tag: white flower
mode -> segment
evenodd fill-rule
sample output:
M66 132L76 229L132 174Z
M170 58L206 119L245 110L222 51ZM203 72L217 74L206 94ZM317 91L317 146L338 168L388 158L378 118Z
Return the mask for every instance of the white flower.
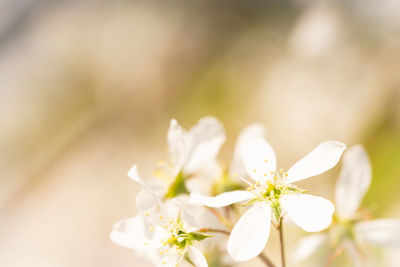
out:
M224 168L223 171L220 171L220 177L211 182L213 184L207 183L202 182L207 187L212 189L210 190L199 190L193 191L199 193L211 195L216 195L224 192L236 190L240 190L244 188L243 183L241 183L236 179L234 179L235 175L240 175L241 177L248 178L248 176L244 165L243 158L243 149L246 143L254 139L259 138L264 138L266 134L265 128L261 124L253 123L244 128L240 133L237 139L229 168Z
M253 123L244 128L240 133L237 139L234 150L229 170L230 176L238 175L246 178L248 177L245 166L243 160L243 155L246 144L250 142L255 139L262 138L266 138L266 131L263 125L257 123Z
M148 186L152 188L164 199L175 197L182 194L187 194L192 190L199 189L196 182L209 178L213 178L219 175L220 170L217 160L217 155L221 146L225 140L225 132L222 124L215 117L204 117L187 132L179 125L175 119L171 119L170 127L167 134L167 141L170 158L168 161L159 161L160 168L154 174L157 179L147 182ZM203 179L194 179L199 176ZM131 176L130 171L127 175ZM137 167L133 166L132 169Z
M358 210L361 202L371 183L371 165L367 153L361 145L356 145L347 150L343 157L342 164L342 168L335 189L335 197L336 211L334 223L328 232L309 236L304 238L298 243L296 252L294 256L294 261L303 260L314 254L319 247L324 246L328 246L330 240L335 249L342 247L352 259L354 266L365 266L360 253L363 244L368 244L385 247L400 248L400 221L391 219L369 220L365 220L362 215Z
M306 194L291 183L320 174L336 165L345 148L344 144L334 141L323 142L286 172L282 170L276 171L276 157L272 148L263 138L257 138L243 146L243 160L248 174L255 182L249 182L248 191L235 191L223 193L215 197L207 197L192 192L191 199L210 207L220 207L243 201L250 207L242 216L234 227L229 238L227 248L229 254L237 261L244 261L254 257L261 253L267 243L272 219L279 223L286 212L295 223L306 231L312 232L321 231L330 225L334 208L333 204L326 199Z
M176 198L165 202L161 204L152 210L139 215L133 218L123 220L115 224L110 235L111 240L117 244L124 247L136 250L154 262L158 267L175 267L181 265L186 256L196 267L207 267L208 265L204 256L194 245L210 236L195 231L193 220L178 203ZM147 197L152 198L151 194ZM192 221L192 223L187 222Z
M171 119L170 127L167 136L167 141L171 159L172 167L172 176L175 177L182 171L185 176L189 176L197 173L209 175L214 173L219 170L217 156L221 146L225 141L226 138L224 129L222 123L213 117L204 117L197 122L189 131L185 131L178 123L175 119Z

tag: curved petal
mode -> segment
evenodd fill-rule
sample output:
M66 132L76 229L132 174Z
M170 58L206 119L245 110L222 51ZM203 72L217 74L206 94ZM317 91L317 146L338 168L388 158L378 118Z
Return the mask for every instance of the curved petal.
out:
M227 246L227 250L234 260L243 261L253 258L262 252L268 240L269 236L271 221L271 207L267 204L253 205L249 210L244 213L234 227L229 238Z
M342 161L342 166L338 181L337 182L335 192L335 201L337 212L340 217L348 217L352 216L359 206L363 198L371 183L371 166L366 150L360 145L356 145L347 150L344 155Z
M264 126L258 123L254 123L244 128L240 133L237 139L232 159L230 166L230 174L233 175L236 173L242 177L246 177L247 173L242 159L243 152L243 148L245 144L257 138L266 138L266 131Z
M238 190L236 191L226 192L221 194L214 197L210 197L206 196L196 193L191 193L191 200L196 203L200 203L206 206L211 207L222 207L247 200L253 197L253 194L250 192L242 190Z
M222 123L214 117L205 117L200 119L198 123L192 127L188 133L188 139L190 140L190 144L188 154L184 164L184 170L186 174L199 173L214 175L219 171L219 166L216 158L220 149L220 148L225 141L226 137L225 131Z
M171 159L174 166L174 172L178 173L181 169L188 152L188 140L185 139L186 134L185 132L175 119L171 119L170 126L167 135L167 143Z
M393 219L382 219L380 220L376 220L361 222L356 224L355 229L357 237L362 240L369 243L380 246L395 248L400 248L400 221Z
M150 245L151 242L145 233L145 225L140 217L136 216L137 217L122 220L114 224L112 231L110 234L110 239L115 243L123 247L133 249L144 249L144 247Z
M130 170L129 170L127 174L130 179L138 183L143 186L143 187L148 188L148 187L143 181L139 175L136 165L133 165Z
M188 253L189 258L194 265L194 266L199 267L207 267L208 265L206 260L203 254L196 248L192 246L190 246L187 253Z
M308 154L296 163L289 169L288 173L287 182L292 183L307 178L318 175L330 169L335 166L338 162L342 154L346 147L346 145L342 143L335 141L325 141L320 144L313 150Z
M327 245L329 239L329 235L325 233L321 233L317 234L313 234L303 238L296 244L296 247L293 254L293 260L296 261L302 261L307 259L313 255L318 249L319 248L324 245Z
M257 181L265 180L265 176L271 172L276 170L276 157L274 151L267 141L261 138L257 138L243 146L243 161L247 171L250 177Z
M137 166L135 164L129 171L127 175L128 175L130 179L138 183L142 186L143 190L139 193L136 199L136 206L140 212L152 206L152 204L157 205L161 203L160 199L158 197L154 191L145 183L143 181L140 177L137 170Z
M135 201L136 207L139 213L143 213L155 207L160 204L160 203L155 195L150 191L146 189L142 189L138 194L136 198L136 203Z
M330 225L332 220L332 216L334 212L334 205L330 201L323 198L311 195L305 194L298 194L294 195L289 195L285 196L282 200L282 204L291 219L300 227L304 230L308 232L317 232L326 229Z

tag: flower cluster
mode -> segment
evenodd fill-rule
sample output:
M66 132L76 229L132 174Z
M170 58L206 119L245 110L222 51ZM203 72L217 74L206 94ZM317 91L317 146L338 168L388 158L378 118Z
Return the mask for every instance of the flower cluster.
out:
M309 194L294 183L318 175L334 167L339 161L346 147L343 143L335 141L324 141L286 171L277 168L276 154L265 138L265 130L260 124L253 124L245 128L239 135L229 168L222 168L217 159L220 148L226 139L223 125L214 117L204 117L189 130L184 130L173 118L167 136L167 142L169 150L169 160L159 162L159 168L155 171L152 179L141 179L135 164L127 175L142 187L136 199L137 217L116 222L111 233L111 240L121 246L133 249L153 262L157 266L178 266L189 264L200 267L208 266L206 258L203 254L210 245L217 247L222 243L220 234L229 235L226 247L227 254L235 261L245 261L258 256L269 266L276 266L262 253L268 241L271 225L278 229L281 239L282 265L285 265L282 224L285 218L289 218L306 232L319 232L329 228L329 234L321 233L306 238L300 243L299 250L295 254L300 260L310 256L320 245L331 237L335 239L335 249L350 241L361 239L383 245L388 244L399 245L400 224L395 221L378 220L364 222L356 211L370 183L371 172L367 156L361 146L352 147L346 154L336 191L336 213L334 204L327 199ZM236 202L248 209L240 216L235 206ZM398 235L394 237L379 234L393 230ZM231 219L235 217L240 217L234 225ZM215 221L209 217L215 216Z

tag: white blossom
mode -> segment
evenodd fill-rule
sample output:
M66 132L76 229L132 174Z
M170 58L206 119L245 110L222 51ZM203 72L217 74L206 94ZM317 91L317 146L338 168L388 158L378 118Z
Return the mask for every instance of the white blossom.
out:
M153 199L154 202L159 204L133 218L122 220L115 224L110 235L112 241L121 246L128 248L133 249L149 259L158 267L174 267L182 265L186 256L196 267L207 267L208 265L204 255L194 246L201 241L209 237L209 236L196 231L198 228L193 218L187 213L179 199L173 199L160 203L157 199ZM143 191L142 194L148 194L148 198L153 198L152 194L148 191Z
M229 238L227 248L229 254L237 261L244 261L254 257L261 253L268 240L271 222L281 223L281 218L287 213L295 223L306 231L312 232L321 231L330 225L334 208L333 204L325 199L307 194L291 183L320 174L336 165L346 146L340 142L332 141L323 142L286 172L282 170L277 171L275 154L271 146L262 138L256 138L243 146L243 161L248 174L252 178L251 182L239 176L249 184L248 192L239 190L221 194L215 197L208 197L195 193L191 194L191 199L210 207L220 207L243 201L249 208L242 216L234 227Z
M225 141L226 137L223 125L215 118L210 116L201 118L189 131L185 131L178 123L175 119L171 119L170 127L167 136L167 143L169 149L172 173L171 173L172 177L176 177L181 171L186 177L194 174L205 174L205 176L214 176L219 169L219 165L217 160L217 156L221 146Z

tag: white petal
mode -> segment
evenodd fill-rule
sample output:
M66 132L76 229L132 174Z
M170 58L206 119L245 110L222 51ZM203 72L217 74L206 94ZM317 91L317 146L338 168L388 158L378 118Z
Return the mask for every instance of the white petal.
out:
M190 226L193 227L199 228L198 225L197 220L197 216L202 208L204 207L197 206L192 203L191 204L190 196L186 195L181 195L167 201L164 203L169 204L168 207L168 216L171 217L175 218L180 216L181 219ZM169 207L170 206L175 206L176 210L175 211Z
M174 166L174 172L178 172L180 171L185 160L187 156L189 148L189 142L186 138L186 133L178 123L175 119L171 119L170 126L167 135L167 141L168 147L172 162Z
M171 253L171 252L162 257L159 261L156 266L159 267L176 267L180 265L180 261L181 262L183 257L179 255L177 251L175 251Z
M271 210L270 206L266 204L254 205L247 211L241 217L234 227L228 240L227 249L228 253L237 261L244 261L255 257L261 253L265 247L268 240L271 222Z
M253 197L253 194L250 192L241 190L237 190L237 191L226 192L221 194L214 197L205 196L197 193L191 193L191 200L195 203L200 203L206 206L211 207L222 207L247 200Z
M136 215L136 217L128 219L122 220L114 224L113 229L110 235L110 239L115 243L123 247L133 249L144 249L145 245L150 245L149 239L145 233L145 225L140 217Z
M381 246L395 248L400 249L400 221L393 219L382 219L380 220L376 220L368 221L357 223L355 228L357 237L361 239L366 242L376 245Z
M151 209L159 204L154 195L152 192L146 189L142 189L138 194L136 198L136 207L140 214Z
M230 174L233 175L236 173L242 177L246 177L247 173L242 159L243 152L243 148L245 144L257 138L266 138L266 131L264 127L260 124L255 123L248 126L242 130L237 139L233 156L230 166Z
M317 232L326 229L330 225L332 220L332 216L334 212L334 205L330 201L323 198L306 194L298 194L294 195L288 195L283 198L281 202L284 208L287 212L290 218L300 227L304 230L308 232Z
M244 145L243 150L243 158L244 164L249 175L251 177L255 180L258 181L265 179L264 175L276 170L276 157L274 151L267 141L261 138L258 138Z
M130 170L129 170L127 174L130 179L138 183L143 186L143 187L148 188L148 187L143 181L140 177L137 170L137 166L135 165L133 165Z
M302 261L307 259L313 255L318 249L319 248L325 244L327 245L327 242L329 238L329 235L325 233L321 233L319 234L313 234L303 238L296 244L296 247L293 254L293 260L296 261Z
M352 216L359 206L363 198L371 183L371 165L367 153L361 145L356 145L347 150L344 155L342 161L342 166L340 175L336 185L335 196L335 202L338 215L345 218Z
M292 166L289 170L287 179L289 183L292 183L307 178L318 175L330 169L335 166L338 162L342 154L346 147L346 145L342 143L335 141L326 141L317 146L317 147L304 157Z
M139 194L136 199L136 206L139 210L143 210L148 208L153 205L152 204L156 205L161 203L160 199L158 197L154 191L146 184L143 181L140 177L137 170L137 166L135 164L129 171L127 175L134 181L138 183L142 186L144 190L142 190Z
M200 119L198 123L192 127L188 133L188 138L191 142L184 168L185 173L189 174L198 173L214 175L219 171L219 165L216 158L220 149L226 138L224 127L220 121L213 117L205 117Z
M192 246L190 246L187 253L188 253L189 259L193 262L194 266L199 267L207 267L208 265L206 260L203 254L196 248Z

